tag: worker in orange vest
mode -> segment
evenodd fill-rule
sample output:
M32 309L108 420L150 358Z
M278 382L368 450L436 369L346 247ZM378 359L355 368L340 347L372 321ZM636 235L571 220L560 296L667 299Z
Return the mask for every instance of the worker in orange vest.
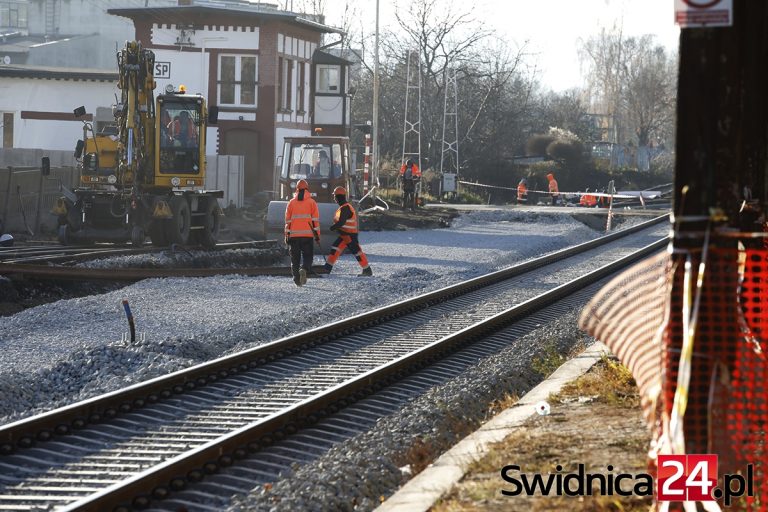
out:
M415 209L417 199L416 194L416 184L421 180L421 172L418 166L414 163L412 159L408 159L400 168L399 177L401 181L403 190L403 208Z
M303 286L306 282L308 273L310 273L313 260L313 238L318 244L320 239L319 210L315 200L311 197L307 181L302 179L296 184L296 194L288 203L285 215L285 242L289 247L291 259L291 267L294 283L298 286Z
M181 111L178 117L174 119L170 126L170 135L173 140L178 142L183 147L196 147L198 144L198 138L197 129L193 120L188 111Z
M355 257L362 269L360 276L371 276L373 275L366 256L359 244L358 237L358 218L354 209L350 203L346 200L346 189L342 187L336 187L333 192L335 200L339 206L334 215L334 223L330 228L331 231L338 231L339 235L333 244L331 252L324 267L327 272L331 272L336 261L343 253L347 247Z
M584 193L580 198L580 205L586 207L593 207L597 205L597 198L595 195Z
M527 184L527 180L524 178L522 178L519 183L517 189L517 204L519 205L527 203L528 193Z
M548 186L549 193L551 194L552 200L552 205L557 205L559 201L559 191L558 184L552 173L547 173L546 177L549 183Z

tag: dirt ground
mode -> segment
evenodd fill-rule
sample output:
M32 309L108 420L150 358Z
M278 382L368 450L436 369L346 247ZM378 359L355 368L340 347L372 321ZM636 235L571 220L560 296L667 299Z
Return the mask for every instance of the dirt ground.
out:
M414 211L400 209L392 206L389 210L368 212L360 216L361 229L369 231L382 231L395 230L402 231L412 229L432 229L449 227L453 219L458 216L460 212L446 208L420 208Z
M443 208L419 208L415 211L405 210L396 205L385 211L378 210L366 213L360 215L360 228L364 231L401 231L413 229L432 229L449 227L452 220L461 213L453 209ZM228 241L239 241L264 239L264 220L265 210L256 210L242 209L238 210L225 211L225 218L223 219L221 239Z
M9 316L31 307L58 300L106 292L120 288L122 284L108 283L29 281L15 277L7 278L0 275L0 317ZM440 208L418 209L414 211L405 211L395 207L388 211L376 211L360 216L361 229L371 231L421 229L431 229L450 226L450 221L458 215L458 211ZM264 239L264 210L239 209L225 211L220 240L225 241L246 241ZM271 258L257 264L269 265L280 264ZM210 266L203 262L199 264L187 262L183 266ZM20 236L19 241L26 241L26 237ZM255 264L251 260L246 266Z
M432 508L432 512L519 511L613 511L636 512L650 510L651 497L594 496L574 497L540 496L504 496L500 490L515 488L501 478L501 468L507 465L518 465L525 474L542 473L546 479L548 474L557 472L556 466L561 464L563 474L575 473L578 463L584 464L586 473L614 474L627 473L634 475L647 472L646 457L650 436L641 415L637 390L627 370L611 360L604 360L584 376L568 386L556 397L550 397L551 414L544 416L534 416L514 434L496 446L486 458L473 465L470 471L451 493ZM518 472L511 472L518 480L520 476ZM609 464L613 466L612 472L606 468ZM623 487L632 486L625 482Z

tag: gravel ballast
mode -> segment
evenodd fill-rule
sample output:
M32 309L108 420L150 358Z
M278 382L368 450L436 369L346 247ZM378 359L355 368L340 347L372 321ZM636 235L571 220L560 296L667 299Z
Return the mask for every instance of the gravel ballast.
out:
M462 215L447 229L360 233L361 245L369 257L374 278L356 277L360 270L353 258L345 253L328 278L310 280L305 287L297 288L289 278L226 276L190 279L149 279L112 292L55 302L26 310L0 320L0 425L5 423L115 389L232 352L254 346L491 271L551 251L601 236L566 213L541 214L512 211L484 211ZM129 299L141 340L133 345L120 339L128 329L120 301ZM322 262L322 255L316 255L315 262Z

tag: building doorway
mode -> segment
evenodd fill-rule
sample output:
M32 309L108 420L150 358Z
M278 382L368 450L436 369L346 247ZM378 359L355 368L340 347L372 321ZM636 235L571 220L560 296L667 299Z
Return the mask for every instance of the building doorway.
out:
M0 120L0 147L5 148L13 148L14 113L2 113L2 117Z
M226 130L223 134L223 140L219 149L220 154L233 155L240 155L244 156L244 187L246 196L253 196L257 191L271 190L272 184L272 168L265 173L259 172L259 132L252 130L240 128Z

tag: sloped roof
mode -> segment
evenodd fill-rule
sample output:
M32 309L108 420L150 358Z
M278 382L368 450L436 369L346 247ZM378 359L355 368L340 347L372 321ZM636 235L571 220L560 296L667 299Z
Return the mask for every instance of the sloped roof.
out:
M314 63L323 64L330 64L347 65L354 64L354 62L350 60L341 57L319 49L314 52L312 59Z
M234 2L201 3L197 4L162 7L116 8L106 10L110 14L135 20L145 17L149 17L168 22L175 18L193 16L204 18L212 15L231 16L239 19L248 18L281 20L306 27L322 33L345 33L340 29L312 20L306 15L277 9L269 4L249 4Z
M13 64L11 65L0 65L0 77L17 78L37 78L41 79L103 81L117 82L118 75L117 71L80 68L67 68L43 66L36 66Z

